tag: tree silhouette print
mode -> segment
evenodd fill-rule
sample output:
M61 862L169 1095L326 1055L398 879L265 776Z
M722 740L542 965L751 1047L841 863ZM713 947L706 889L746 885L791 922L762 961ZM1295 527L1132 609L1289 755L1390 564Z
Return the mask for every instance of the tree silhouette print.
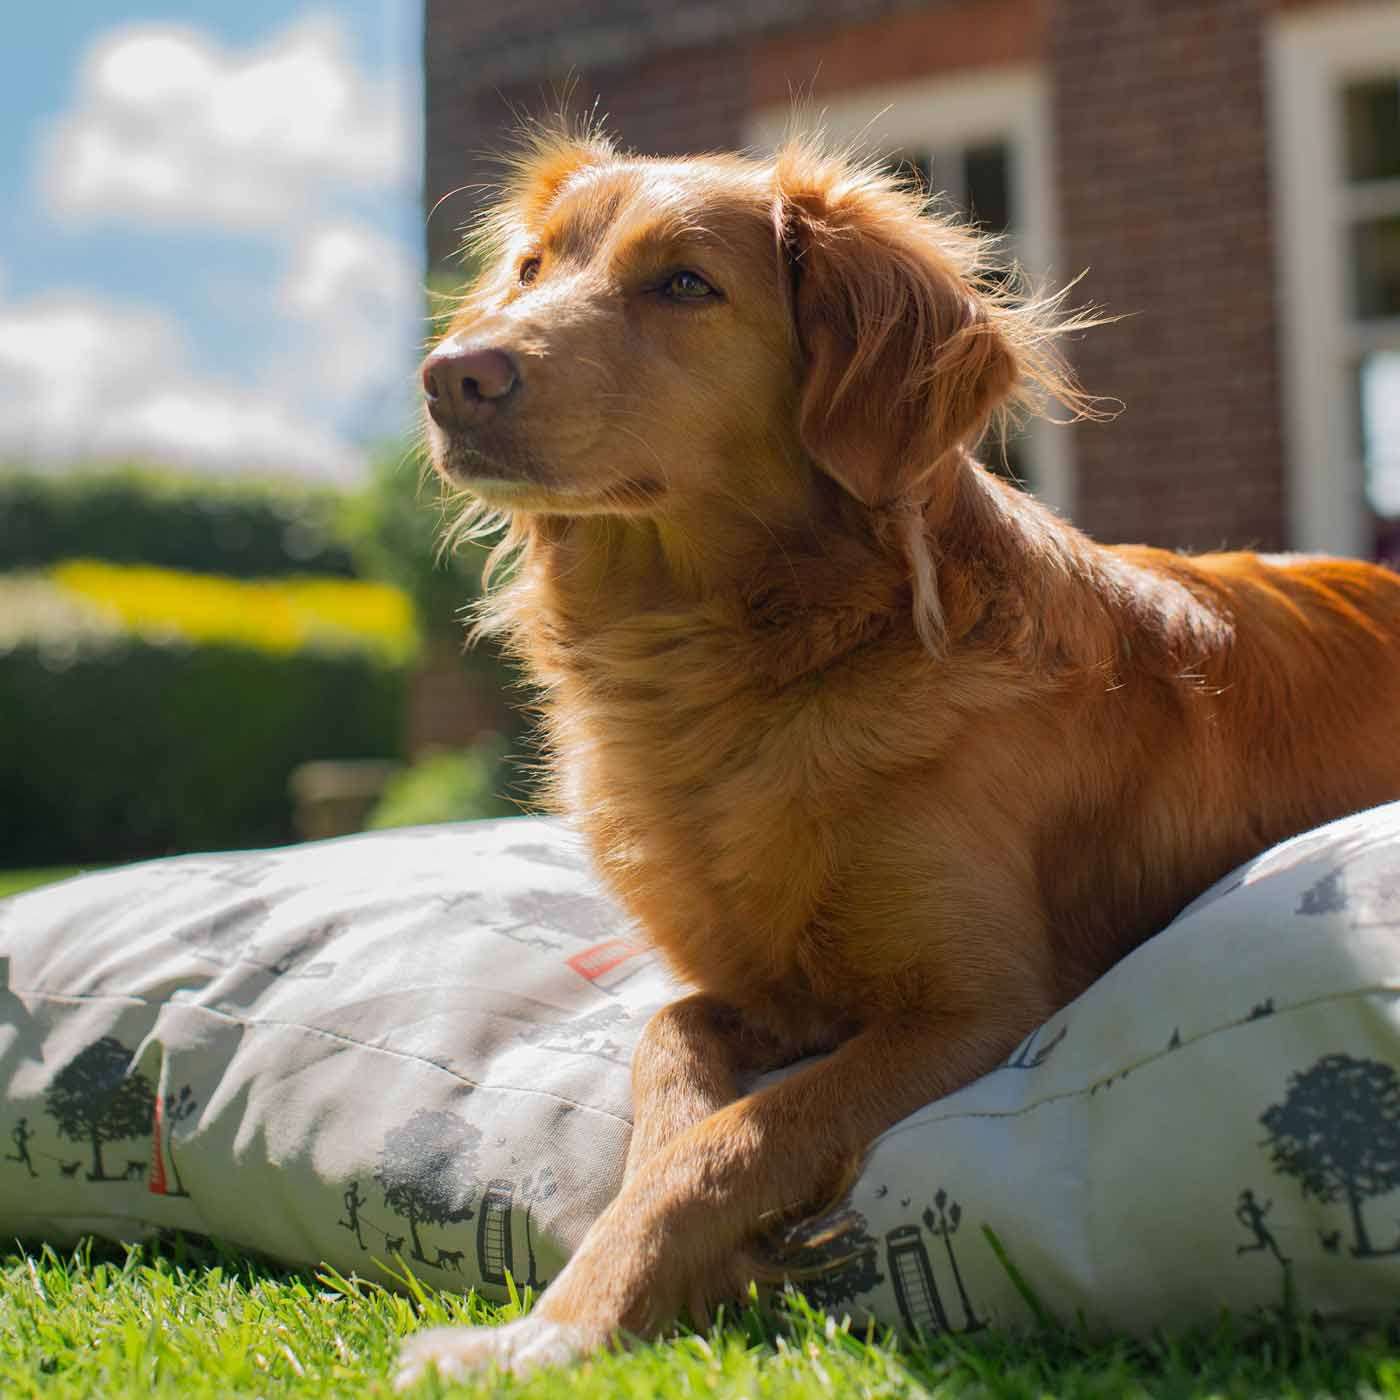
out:
M879 1241L868 1232L866 1219L860 1212L849 1210L827 1224L810 1250L803 1252L810 1255L812 1274L806 1275L807 1263L803 1264L804 1273L797 1281L802 1293L814 1307L834 1309L872 1290L885 1279L879 1268Z
M1343 883L1342 870L1334 870L1305 890L1296 911L1300 915L1323 915L1347 911L1349 902L1346 888Z
M986 1327L986 1322L976 1317L960 1274L952 1244L952 1237L957 1231L961 1223L962 1213L960 1205L950 1200L946 1191L940 1188L933 1198L933 1207L924 1211L922 1218L924 1226L935 1238L942 1237L964 1313L964 1330L970 1332Z
M518 922L507 927L496 926L494 931L512 938L518 938L522 929L533 926L587 942L610 930L617 920L617 908L604 898L573 892L558 892L546 889L535 889L508 898L507 905L511 914Z
M1400 1078L1389 1064L1336 1053L1322 1057L1308 1070L1291 1075L1285 1101L1266 1110L1259 1120L1270 1134L1266 1142L1276 1171L1299 1178L1304 1197L1313 1196L1325 1204L1344 1199L1350 1211L1354 1238L1351 1252L1354 1257L1376 1257L1400 1253L1400 1244L1378 1251L1370 1240L1362 1214L1362 1201L1400 1188Z
M625 1008L615 1005L608 1005L585 1016L559 1022L533 1025L517 1033L520 1040L547 1050L590 1055L624 1064L630 1064L632 1048L624 1035L631 1019ZM613 1031L623 1032L621 1040L614 1038Z
M579 848L564 846L557 848L541 843L519 843L505 846L506 853L517 856L527 861L572 871L584 871L588 869L587 858Z
M156 1099L150 1080L139 1072L129 1073L134 1055L119 1040L109 1035L86 1047L55 1077L45 1097L45 1110L56 1122L59 1135L76 1142L88 1142L92 1152L92 1169L86 1174L89 1181L125 1180L125 1174L107 1175L101 1152L104 1143L150 1135Z
M382 1187L386 1205L407 1220L413 1245L412 1257L423 1263L432 1262L424 1251L417 1227L423 1223L446 1225L471 1219L477 1188L475 1181L476 1153L482 1137L479 1130L449 1112L421 1110L385 1139L374 1175Z
M1338 871L1314 884L1302 897L1297 912L1301 914L1323 914L1345 912L1351 928L1390 927L1400 920L1400 868L1393 853L1384 848L1351 858L1343 871Z

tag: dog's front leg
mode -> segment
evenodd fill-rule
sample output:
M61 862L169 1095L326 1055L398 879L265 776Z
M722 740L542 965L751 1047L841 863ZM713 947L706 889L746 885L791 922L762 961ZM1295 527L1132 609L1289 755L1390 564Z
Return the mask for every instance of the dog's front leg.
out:
M594 1350L622 1332L646 1336L676 1318L684 1306L703 1307L741 1294L756 1271L752 1243L761 1232L825 1206L873 1138L927 1102L947 1094L994 1067L1038 1021L1035 1010L1017 1016L1005 1008L983 1017L902 1016L862 1030L827 1058L768 1088L725 1107L680 1133L637 1164L618 1197L592 1226L577 1252L528 1317L499 1328L437 1329L408 1341L401 1356L400 1385L411 1383L433 1366L446 1375L497 1365L520 1374Z
M748 1022L736 1008L703 994L694 994L666 1006L647 1023L632 1060L634 1125L624 1172L624 1188L643 1163L688 1129L734 1101L740 1094L740 1076L777 1066L797 1051Z

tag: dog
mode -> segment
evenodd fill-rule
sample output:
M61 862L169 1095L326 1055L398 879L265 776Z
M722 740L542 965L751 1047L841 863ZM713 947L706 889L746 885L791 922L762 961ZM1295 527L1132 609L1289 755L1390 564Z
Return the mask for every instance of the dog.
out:
M621 1190L529 1316L499 1328L428 1331L406 1345L399 1380L497 1365L522 1373L688 1317L703 1327L715 1305L779 1270L763 1241L840 1199L871 1140L912 1111L975 1080L1226 871L1289 835L1400 795L1400 579L1365 562L1234 553L1186 557L1146 547L1101 547L973 458L998 416L1052 400L1092 415L1056 348L1063 331L1085 325L1058 298L1019 293L975 231L940 216L882 172L797 140L769 160L723 155L671 160L625 155L595 132L536 133L480 231L483 271L422 366L431 463L465 505L460 531L505 524L482 625L508 637L540 688L558 803L586 833L601 874L678 974L698 989L651 1020L634 1057L635 1126ZM771 1087L744 1094L749 1075L807 1056L818 1057Z

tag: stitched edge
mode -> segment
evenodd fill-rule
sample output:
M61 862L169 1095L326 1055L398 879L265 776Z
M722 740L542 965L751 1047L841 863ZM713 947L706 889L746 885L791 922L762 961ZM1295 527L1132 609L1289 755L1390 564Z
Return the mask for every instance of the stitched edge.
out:
M299 1022L266 1018L251 1020L199 1003L152 1001L127 994L105 993L64 994L41 989L12 988L19 995L66 1004L81 1004L85 1002L114 1002L159 1010L169 1006L203 1014L217 1021L240 1026L247 1030L264 1029L289 1031L432 1068L473 1090L482 1090L538 1096L598 1115L631 1128L631 1120L604 1108L572 1099L565 1095L538 1088L473 1080L428 1057L380 1045L372 1045L349 1036Z
M882 1133L872 1141L868 1151L899 1134L926 1130L934 1125L966 1119L1007 1119L1019 1117L1048 1105L1083 1097L1098 1088L1150 1064L1155 1063L1210 1038L1266 1022L1323 1004L1372 997L1400 998L1400 984L1385 983L1347 991L1323 994L1276 1008L1274 1012L1263 1018L1244 1016L1198 1033L1182 1041L1175 1048L1154 1050L1120 1068L1099 1075L1080 1087L1047 1094L1028 1103L1009 1109L960 1110L922 1119L916 1124L905 1120ZM924 1114L931 1105L915 1112Z

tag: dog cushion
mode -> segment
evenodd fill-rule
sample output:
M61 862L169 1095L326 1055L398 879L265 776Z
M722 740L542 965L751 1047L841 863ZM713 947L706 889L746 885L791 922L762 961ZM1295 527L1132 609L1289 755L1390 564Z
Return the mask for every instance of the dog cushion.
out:
M387 1279L380 1266L401 1256L423 1280L503 1296L506 1277L537 1288L550 1280L617 1187L629 1132L629 1058L645 1019L680 990L595 883L576 837L547 820L517 819L374 834L273 851L174 858L82 877L0 902L0 1234L69 1243L86 1234L136 1240L170 1228L198 1232L284 1260ZM998 1071L903 1121L877 1141L841 1214L832 1270L804 1286L818 1304L915 1330L1015 1327L1046 1315L1095 1328L1147 1332L1292 1299L1324 1318L1376 1317L1400 1304L1400 803L1348 818L1283 844L1238 870L1028 1039Z

